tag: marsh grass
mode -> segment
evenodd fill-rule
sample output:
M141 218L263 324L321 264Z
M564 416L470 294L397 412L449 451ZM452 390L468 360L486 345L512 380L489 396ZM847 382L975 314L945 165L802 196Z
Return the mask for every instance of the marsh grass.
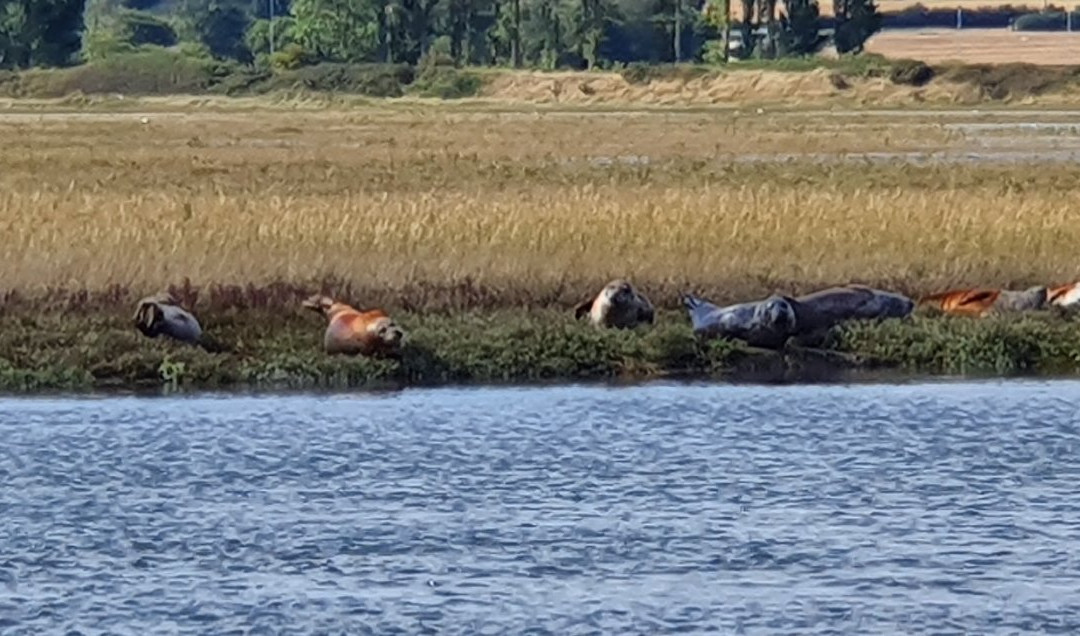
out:
M732 163L743 152L841 151L950 146L955 140L932 123L916 122L906 134L881 118L848 125L791 116L772 119L710 114L467 113L422 109L321 113L205 113L152 115L145 126L132 116L40 119L32 115L0 122L0 226L6 241L0 257L4 289L34 296L51 289L73 294L119 288L141 294L189 279L196 288L283 284L351 294L360 305L412 309L567 306L584 298L613 276L628 276L662 305L673 307L680 291L693 290L722 302L855 280L914 293L956 285L1013 285L1067 281L1079 275L1072 254L1080 233L1073 217L1076 169L1063 166L917 166L898 164Z

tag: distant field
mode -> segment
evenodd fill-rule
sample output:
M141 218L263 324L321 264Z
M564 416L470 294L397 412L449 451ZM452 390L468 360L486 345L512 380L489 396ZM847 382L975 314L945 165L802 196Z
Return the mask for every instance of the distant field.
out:
M879 10L883 13L898 13L918 4L929 10L954 10L958 8L968 11L985 10L992 10L999 7L1009 6L1014 9L1024 12L1036 12L1043 9L1043 3L1014 3L996 2L984 0L884 0L876 3ZM820 3L820 16L829 17L833 16L833 6L832 2ZM732 10L733 19L741 20L741 3L733 3Z
M908 30L885 30L868 41L867 51L891 58L910 58L930 62L958 61L968 63L1000 64L1005 63L1025 63L1047 65L1080 64L1080 32L1018 32L1005 29L932 29Z

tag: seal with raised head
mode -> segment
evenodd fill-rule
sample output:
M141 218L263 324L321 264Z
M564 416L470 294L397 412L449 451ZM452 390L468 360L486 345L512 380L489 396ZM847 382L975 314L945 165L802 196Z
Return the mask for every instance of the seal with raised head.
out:
M699 336L738 339L752 346L768 348L781 348L798 329L797 302L788 297L775 295L762 301L748 302L722 307L690 294L683 294L682 301L689 313L694 333Z
M575 307L575 317L579 319L588 316L591 323L597 327L633 328L640 324L653 324L655 319L655 310L650 301L627 281L623 279L617 279L608 283L594 298L584 301Z
M405 332L381 308L361 311L347 304L323 295L315 295L302 302L303 307L316 312L327 318L328 325L324 335L324 348L327 353L336 354L374 356L395 356L399 354L405 338Z
M180 306L179 302L171 293L164 292L140 299L134 317L134 325L142 334L150 338L155 338L161 335L190 344L202 344L203 331L198 321L192 313Z

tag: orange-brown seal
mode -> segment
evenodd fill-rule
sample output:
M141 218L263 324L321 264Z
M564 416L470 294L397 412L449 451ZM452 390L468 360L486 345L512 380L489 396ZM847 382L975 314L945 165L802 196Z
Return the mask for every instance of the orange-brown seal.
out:
M587 315L592 324L599 327L632 328L644 323L653 324L655 319L655 310L650 301L627 281L622 279L617 279L608 283L594 298L584 301L575 307L575 318L580 319Z
M405 337L404 331L381 309L375 309L360 311L349 305L322 295L315 295L302 302L303 307L319 313L327 318L329 323L324 336L324 348L327 353L334 354L373 356L394 356L399 354Z
M993 313L1011 313L1046 309L1051 298L1050 291L1047 287L1038 286L1023 290L1008 290L988 288L951 290L922 297L919 304L933 307L947 314L965 316L981 317Z
M1048 291L1048 299L1050 304L1057 307L1071 309L1080 307L1080 282L1075 282L1064 285L1052 287Z

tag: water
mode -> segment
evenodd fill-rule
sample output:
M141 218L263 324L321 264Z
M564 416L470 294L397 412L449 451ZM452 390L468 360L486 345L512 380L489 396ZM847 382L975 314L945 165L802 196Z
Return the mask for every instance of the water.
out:
M1079 382L1007 382L836 386L673 386L417 390L377 395L207 396L179 398L6 399L0 406L0 634L87 633L716 633L1076 632L1080 627L1080 535Z

